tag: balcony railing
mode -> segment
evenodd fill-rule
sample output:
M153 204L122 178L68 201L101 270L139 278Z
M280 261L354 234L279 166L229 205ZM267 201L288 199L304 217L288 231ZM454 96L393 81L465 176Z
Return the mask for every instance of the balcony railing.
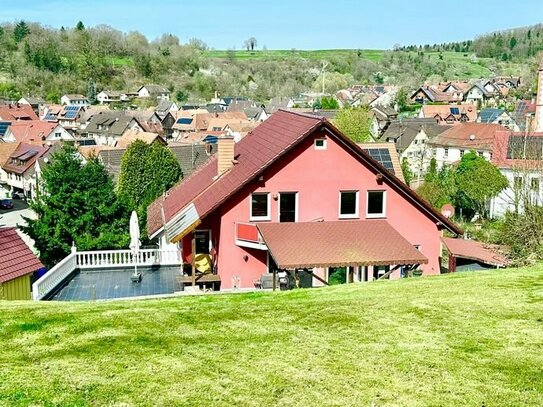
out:
M235 242L237 246L252 248L262 250L268 250L266 245L259 232L255 223L251 223L235 222Z
M34 300L41 300L45 298L73 273L77 270L102 269L122 267L147 266L180 266L182 263L180 252L176 250L142 249L137 256L133 256L130 250L87 251L79 252L73 246L72 253L65 258L40 278L32 285L32 295Z

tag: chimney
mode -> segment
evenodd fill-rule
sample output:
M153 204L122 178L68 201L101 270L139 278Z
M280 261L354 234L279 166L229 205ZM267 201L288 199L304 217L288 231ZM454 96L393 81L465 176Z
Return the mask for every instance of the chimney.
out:
M218 159L218 176L222 175L222 174L228 170L233 166L234 156L234 136L223 135L218 138L218 153L217 151Z
M538 71L538 87L536 101L535 123L534 130L536 132L543 132L543 64L540 64Z

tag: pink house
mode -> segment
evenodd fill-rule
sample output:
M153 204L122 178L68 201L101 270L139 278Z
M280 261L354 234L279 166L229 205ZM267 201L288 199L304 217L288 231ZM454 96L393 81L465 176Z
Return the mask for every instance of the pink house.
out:
M218 153L201 168L151 204L148 210L148 230L150 237L159 238L161 246L176 244L181 249L184 262L209 269L221 288L250 288L265 274L278 270L303 270L305 285L324 285L335 267L347 267L347 281L369 281L384 274L396 279L406 270L421 269L424 275L440 274L441 236L445 229L456 235L462 233L458 227L438 213L406 185L323 118L280 110L236 144L229 137L219 138Z

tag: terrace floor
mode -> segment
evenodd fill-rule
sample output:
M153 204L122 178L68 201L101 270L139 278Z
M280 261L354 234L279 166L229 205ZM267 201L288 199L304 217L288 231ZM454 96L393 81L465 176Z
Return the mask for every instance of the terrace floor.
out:
M142 275L142 281L139 283L133 283L130 278L134 270L133 268L125 269L89 271L87 270L78 272L72 279L51 298L51 300L62 301L77 301L92 300L113 299L155 295L171 294L184 290L178 279L181 275L179 266L164 266L155 269L141 267L137 269Z

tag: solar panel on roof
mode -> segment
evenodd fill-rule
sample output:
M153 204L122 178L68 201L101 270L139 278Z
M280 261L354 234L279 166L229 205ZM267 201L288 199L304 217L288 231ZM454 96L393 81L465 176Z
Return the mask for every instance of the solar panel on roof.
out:
M67 119L72 119L76 118L78 112L76 111L69 111L65 113L64 117Z
M7 128L12 124L9 122L0 122L0 136L4 136L7 130Z
M459 108L457 107L451 107L450 110L451 114L455 115L459 115L460 113Z
M80 107L78 106L68 105L70 106L66 106L65 109L67 111L76 111L80 109Z
M394 174L394 169L392 161L389 150L384 148L365 148L364 151L371 155L369 156L378 162L389 171Z
M50 113L49 113L45 115L44 120L48 121L51 120L56 120L57 118L54 114Z
M191 118L179 118L177 121L178 124L185 124L187 125L192 123L193 119Z

